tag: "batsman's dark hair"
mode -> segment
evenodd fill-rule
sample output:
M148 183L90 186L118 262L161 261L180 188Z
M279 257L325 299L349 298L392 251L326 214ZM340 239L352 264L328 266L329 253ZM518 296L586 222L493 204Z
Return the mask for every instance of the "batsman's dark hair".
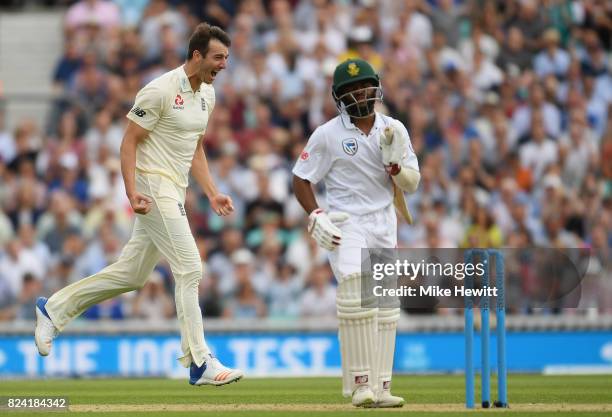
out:
M231 41L229 35L224 30L217 26L212 26L207 23L200 23L195 29L189 40L187 59L192 59L194 51L199 51L202 56L205 57L209 48L210 39L216 39L229 48L231 45Z

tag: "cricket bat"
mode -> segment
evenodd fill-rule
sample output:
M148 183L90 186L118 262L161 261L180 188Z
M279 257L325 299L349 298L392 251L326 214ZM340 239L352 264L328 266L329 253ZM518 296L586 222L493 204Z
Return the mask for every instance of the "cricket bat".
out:
M405 199L404 194L400 188L393 182L394 192L394 205L397 211L401 214L404 219L409 225L413 225L413 218L407 206Z
M395 208L409 225L413 225L413 218L411 214L408 209L405 199L404 194L400 188L393 182L394 194L393 201ZM386 145L391 145L393 141L394 134L393 133L393 129L390 125L384 128L384 137L386 141Z

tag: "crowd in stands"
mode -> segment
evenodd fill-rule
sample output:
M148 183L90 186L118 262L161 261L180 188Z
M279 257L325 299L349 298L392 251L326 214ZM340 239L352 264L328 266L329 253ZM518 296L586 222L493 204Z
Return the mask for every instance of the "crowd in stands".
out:
M127 200L120 171L119 149L129 110L138 91L150 80L184 63L188 36L201 20L223 27L232 37L229 65L215 80L216 105L206 132L206 152L217 187L234 199L235 214L222 218L213 214L204 195L195 184L188 191L185 205L205 267L200 293L204 317L275 318L335 315L335 281L324 253L305 232L306 217L291 191L291 168L314 128L338 114L331 93L331 76L338 62L357 55L369 61L381 75L385 103L378 110L405 122L419 160L422 179L418 190L408 201L417 223L398 227L400 248L508 247L586 248L592 252L588 273L605 277L591 307L612 313L610 273L612 254L612 4L605 0L217 0L81 0L65 5L64 48L52 76L56 92L47 124L40 126L22 119L11 132L0 119L0 320L33 319L35 297L48 294L99 270L116 260L130 234L134 216ZM175 317L172 274L167 264L160 263L143 289L89 308L84 319L142 318L154 321ZM324 201L321 183L317 188L320 201Z

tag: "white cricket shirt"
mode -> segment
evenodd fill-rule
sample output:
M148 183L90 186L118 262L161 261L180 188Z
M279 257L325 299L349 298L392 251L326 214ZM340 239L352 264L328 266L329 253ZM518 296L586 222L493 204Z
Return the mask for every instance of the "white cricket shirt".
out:
M338 116L317 128L310 137L306 146L293 168L293 174L314 184L324 179L327 196L327 202L330 209L358 215L366 214L386 208L393 202L393 185L392 180L385 170L382 160L382 153L379 146L379 137L386 126L391 124L391 117L376 113L374 125L368 136L351 123L348 116ZM417 158L408 138L406 154L400 165L419 171ZM406 128L402 125L405 135L409 138Z
M197 91L193 91L182 65L181 66L153 80L140 90L135 100L135 104L127 116L131 120L150 132L148 137L137 146L136 167L137 171L165 176L181 187L188 187L188 176L199 137L205 132L209 117L215 105L215 94L213 86L203 82Z

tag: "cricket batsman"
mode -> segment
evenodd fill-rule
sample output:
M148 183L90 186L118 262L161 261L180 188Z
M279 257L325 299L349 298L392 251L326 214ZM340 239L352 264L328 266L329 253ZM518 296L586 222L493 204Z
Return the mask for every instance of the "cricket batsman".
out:
M403 398L391 395L391 382L397 323L400 315L399 308L363 308L361 302L361 248L395 248L397 244L397 227L396 208L408 222L412 223L402 192L414 193L420 180L418 163L407 130L401 122L375 111L375 103L383 100L379 76L368 62L360 59L350 59L337 66L333 75L332 95L340 114L314 131L293 169L293 186L296 197L309 216L308 231L321 247L327 249L331 267L338 280L337 295L337 310L343 374L343 395L352 395L352 404L357 407L402 407L405 402ZM329 213L319 207L311 187L323 179L325 183Z
M242 371L225 367L212 354L204 339L202 315L198 302L198 287L203 273L201 259L187 219L184 206L188 175L190 171L208 198L212 209L220 216L228 215L234 209L230 197L219 193L211 177L203 147L202 138L215 103L215 93L212 83L219 72L226 68L231 41L228 35L218 27L203 23L197 26L189 41L187 62L153 80L139 91L133 107L127 115L129 120L120 150L122 173L128 198L136 216L133 233L116 263L53 294L49 299L39 297L36 308L37 322L35 332L35 342L41 356L49 355L53 339L68 323L92 305L126 292L142 288L162 255L169 261L175 281L175 298L177 315L180 326L182 356L178 359L184 367L190 367L190 385L222 385L242 379Z

